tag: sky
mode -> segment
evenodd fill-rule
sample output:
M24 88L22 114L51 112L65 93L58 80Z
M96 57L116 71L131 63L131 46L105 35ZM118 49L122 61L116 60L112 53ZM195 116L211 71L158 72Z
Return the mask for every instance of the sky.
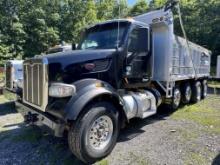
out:
M131 6L135 4L138 0L127 0L129 6ZM151 0L146 0L149 1Z
M137 0L128 0L128 5L131 6L135 4Z

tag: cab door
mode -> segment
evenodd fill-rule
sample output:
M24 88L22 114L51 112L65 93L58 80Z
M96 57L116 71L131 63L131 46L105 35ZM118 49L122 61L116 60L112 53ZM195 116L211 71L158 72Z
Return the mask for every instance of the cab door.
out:
M127 46L126 63L125 74L126 72L126 78L133 80L143 81L141 80L146 79L147 79L150 77L150 73L151 69L149 68L150 66L150 45L149 28L147 28L139 26L134 26L136 27L133 27L129 35L128 40Z

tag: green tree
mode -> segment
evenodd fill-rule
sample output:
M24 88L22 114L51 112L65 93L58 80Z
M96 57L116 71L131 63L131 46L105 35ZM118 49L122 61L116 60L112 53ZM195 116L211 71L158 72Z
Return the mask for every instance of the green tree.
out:
M119 0L121 1L116 1L118 2L114 3L113 10L112 18L114 19L119 18L124 18L128 16L129 8L127 2L127 0Z
M47 19L45 9L44 11L42 7L39 7L39 8L35 6L29 10L23 18L23 19L25 26L25 30L28 36L28 38L27 38L24 46L25 52L25 56L32 56L40 53L45 51L50 47L58 43L59 43L59 39L58 30L57 32L56 28L50 27L47 25Z
M15 0L10 1L2 0L4 1L0 1L0 42L1 50L0 51L1 57L4 53L6 57L14 58L19 57L21 57L23 54L23 46L25 41L26 35L22 24L20 21L19 16L20 8L19 3ZM10 54L10 55L5 54L7 52Z
M104 21L108 19L123 18L123 17L139 15L163 6L168 0L151 0L149 4L147 0L138 0L134 6L129 8L127 4L127 0L76 0L9 0L0 0L0 60L3 59L27 57L31 57L46 51L50 47L60 43L61 41L78 43L80 37L80 33L84 28L97 22ZM207 1L201 0L181 0L181 7L184 24L188 38L190 40L206 47L213 51L213 64L216 60L216 55L220 54L220 1L212 0ZM182 36L182 32L180 27L177 13L174 8L175 20L175 34ZM119 12L119 6L120 8L120 15Z
M130 16L134 16L148 12L149 8L148 3L147 4L146 0L138 0L136 4L130 9L129 14Z
M97 17L99 21L103 21L109 19L110 19L114 16L113 15L114 4L118 2L114 0L96 0L97 12Z
M3 44L0 44L0 66L2 64L3 60L12 59L13 58L13 54L11 52L10 47Z

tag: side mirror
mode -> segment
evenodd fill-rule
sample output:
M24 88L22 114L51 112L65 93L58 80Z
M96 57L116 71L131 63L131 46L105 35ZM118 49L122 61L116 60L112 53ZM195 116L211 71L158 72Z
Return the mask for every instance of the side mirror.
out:
M73 43L72 44L72 50L76 50L77 46L77 44Z

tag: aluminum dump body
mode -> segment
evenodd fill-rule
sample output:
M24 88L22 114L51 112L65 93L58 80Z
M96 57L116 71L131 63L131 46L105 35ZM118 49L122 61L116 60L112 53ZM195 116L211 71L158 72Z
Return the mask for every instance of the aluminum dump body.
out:
M194 78L207 77L210 75L210 60L211 52L203 47L191 42L188 42L189 46L189 50L185 39L177 36L174 33L173 15L171 11L165 11L163 9L151 12L133 18L137 21L143 22L150 25L152 31L153 57L154 61L153 74L153 80L157 81L168 82Z
M219 78L220 78L220 56L218 56L217 61L216 73L216 77Z

